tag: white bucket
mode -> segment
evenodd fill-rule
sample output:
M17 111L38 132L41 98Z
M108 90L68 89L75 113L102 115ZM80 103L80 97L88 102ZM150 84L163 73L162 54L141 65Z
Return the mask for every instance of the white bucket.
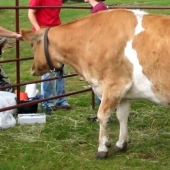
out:
M26 85L25 91L28 95L29 98L35 97L39 91L36 89L36 84L34 83L35 84L30 84Z

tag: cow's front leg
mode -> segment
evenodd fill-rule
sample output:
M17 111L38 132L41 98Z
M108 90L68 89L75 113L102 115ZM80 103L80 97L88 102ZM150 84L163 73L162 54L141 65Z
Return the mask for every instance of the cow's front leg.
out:
M102 96L102 100L98 111L97 117L98 117L100 129L99 134L99 144L97 156L96 158L98 159L102 159L106 158L108 153L108 149L111 145L109 141L108 131L108 127L109 119L113 110L116 106L120 99L109 96L111 97L109 100L108 96L106 97ZM114 99L116 100L113 100Z
M130 109L131 104L130 101L126 100L122 100L117 107L116 114L119 121L120 126L119 139L116 144L116 149L119 150L125 150L127 146L128 141L129 143L129 138L127 126L128 120Z
M100 114L99 112L98 116L99 124L100 128L99 135L99 143L98 152L96 158L101 159L106 158L108 153L108 149L111 145L109 141L108 130L108 125L109 117L105 116L106 115L102 116L99 116ZM109 116L109 113L108 114Z

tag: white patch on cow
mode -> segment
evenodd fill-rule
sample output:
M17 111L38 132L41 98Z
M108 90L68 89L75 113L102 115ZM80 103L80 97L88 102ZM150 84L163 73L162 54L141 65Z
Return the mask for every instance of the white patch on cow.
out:
M135 35L139 34L140 32L144 31L144 28L142 26L142 22L143 16L147 14L148 13L143 12L145 11L135 10L131 10L134 14L135 15L138 22L138 23L135 29Z
M93 79L92 78L91 83L92 81L91 86L94 92L98 97L100 99L101 99L103 91L103 88L102 83L95 79Z
M142 70L142 66L140 64L138 59L137 52L132 48L133 40L129 41L128 41L125 48L125 55L128 59L133 65L133 73L132 86L125 96L125 98L129 98L131 99L136 98L140 98L149 99L154 102L159 103L160 103L159 99L157 98L156 97L151 88L152 86L152 84L147 77L143 74ZM144 29L142 26L142 22L143 16L147 14L147 13L144 12L139 10L132 10L132 11L136 17L138 23L135 29L135 36L145 30Z
M108 138L105 136L104 135L100 141L99 147L98 148L98 152L108 152L108 148L106 147L106 143L108 143Z
M160 102L156 97L151 88L152 86L152 84L147 77L143 74L142 70L142 66L140 64L137 56L137 52L132 48L132 41L128 41L125 50L125 55L128 59L133 65L133 73L132 86L131 88L125 96L125 98L131 98L129 99L138 98L144 98L149 99L154 102L159 103L161 103Z

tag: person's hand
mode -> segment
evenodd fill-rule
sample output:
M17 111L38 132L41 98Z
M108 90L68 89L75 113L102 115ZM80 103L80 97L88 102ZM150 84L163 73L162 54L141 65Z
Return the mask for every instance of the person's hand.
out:
M17 34L16 32L16 37L15 35L16 40L21 40L22 42L23 38L21 34Z

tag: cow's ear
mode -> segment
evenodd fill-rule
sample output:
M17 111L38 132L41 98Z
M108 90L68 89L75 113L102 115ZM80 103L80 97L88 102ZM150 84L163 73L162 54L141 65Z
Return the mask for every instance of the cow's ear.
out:
M22 29L21 30L20 32L24 40L29 41L27 42L33 43L34 41L38 41L39 40L39 36L38 35L35 31Z

